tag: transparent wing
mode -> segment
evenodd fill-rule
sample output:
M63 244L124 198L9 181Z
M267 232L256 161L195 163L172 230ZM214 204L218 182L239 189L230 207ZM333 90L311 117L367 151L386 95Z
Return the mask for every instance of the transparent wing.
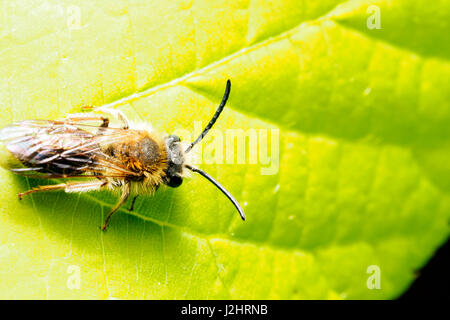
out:
M11 153L24 164L25 168L13 169L16 173L44 178L60 178L97 176L105 176L118 178L135 174L114 158L108 155L103 151L110 145L131 138L139 133L134 130L127 130L116 128L104 127L65 120L60 121L44 120L27 120L14 123L0 130L0 139Z

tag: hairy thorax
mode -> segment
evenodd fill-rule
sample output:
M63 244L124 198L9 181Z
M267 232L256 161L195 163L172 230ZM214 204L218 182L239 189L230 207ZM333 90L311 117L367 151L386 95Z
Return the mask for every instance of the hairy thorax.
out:
M153 184L160 184L165 176L168 165L167 160L167 154L164 143L159 139L150 135L145 131L136 131L136 135L131 135L128 139L109 145L104 152L114 158L129 170L139 175L130 175L129 181L136 181L147 182Z

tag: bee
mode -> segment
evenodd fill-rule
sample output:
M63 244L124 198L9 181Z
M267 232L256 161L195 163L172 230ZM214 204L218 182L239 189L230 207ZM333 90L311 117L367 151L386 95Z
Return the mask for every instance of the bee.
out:
M196 140L189 144L184 150L180 138L174 134L165 136L146 129L130 128L130 122L120 110L98 107L95 111L68 115L63 120L27 120L14 123L0 130L0 139L9 151L24 166L11 169L15 173L33 178L54 179L69 179L64 182L51 185L42 185L18 194L19 199L32 193L61 190L68 192L84 192L107 189L119 190L121 194L116 205L109 212L100 230L106 231L111 216L133 196L130 211L132 211L137 197L142 194L152 194L163 184L173 188L179 187L189 171L200 174L214 185L230 200L244 221L245 216L242 208L236 200L219 182L202 170L188 163L186 156L196 144L202 140L217 120L224 108L229 96L231 83L228 79L223 98L214 115ZM107 114L114 116L123 123L121 128L110 127ZM73 180L73 178L89 178L86 180Z

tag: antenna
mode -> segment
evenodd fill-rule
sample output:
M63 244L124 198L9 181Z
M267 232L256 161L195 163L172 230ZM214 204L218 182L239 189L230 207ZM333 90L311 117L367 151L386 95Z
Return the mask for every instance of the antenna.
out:
M229 96L231 84L230 80L227 80L225 92L221 102L215 113L210 121L196 140L189 145L185 151L185 153L187 153L192 149L194 145L201 141L203 138L208 132L214 124L218 118L224 108Z
M185 165L185 167L194 172L197 172L208 180L220 190L231 201L238 211L243 221L244 220L245 222L245 216L244 212L242 208L234 197L218 182L208 174L205 172L197 168L193 167L189 165Z

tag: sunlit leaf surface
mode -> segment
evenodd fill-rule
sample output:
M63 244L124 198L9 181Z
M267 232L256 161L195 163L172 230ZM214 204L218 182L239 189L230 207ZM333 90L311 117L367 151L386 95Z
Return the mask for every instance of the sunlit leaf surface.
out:
M180 128L193 131L195 120L206 124L222 96L226 79L232 79L230 102L214 128L225 135L225 129L279 129L279 169L272 175L260 174L267 164L201 164L203 168L224 184L245 207L247 221L243 223L228 200L201 177L194 176L177 189L161 188L154 197L138 198L133 214L124 208L114 216L106 234L97 229L118 196L108 193L66 194L62 192L35 195L19 202L15 194L45 181L27 180L0 168L0 298L107 298L140 299L231 298L284 299L395 298L416 278L416 272L449 236L450 190L450 80L449 1L414 0L230 1L4 1L0 4L0 125L29 118L60 118L71 112L80 112L82 106L116 102L136 92L146 93L119 106L134 121L149 121L156 130L169 133ZM371 266L379 267L381 289L368 289ZM379 8L381 29L369 29L367 23L376 12ZM211 144L213 136L204 140L203 151ZM79 271L79 290L75 279Z

